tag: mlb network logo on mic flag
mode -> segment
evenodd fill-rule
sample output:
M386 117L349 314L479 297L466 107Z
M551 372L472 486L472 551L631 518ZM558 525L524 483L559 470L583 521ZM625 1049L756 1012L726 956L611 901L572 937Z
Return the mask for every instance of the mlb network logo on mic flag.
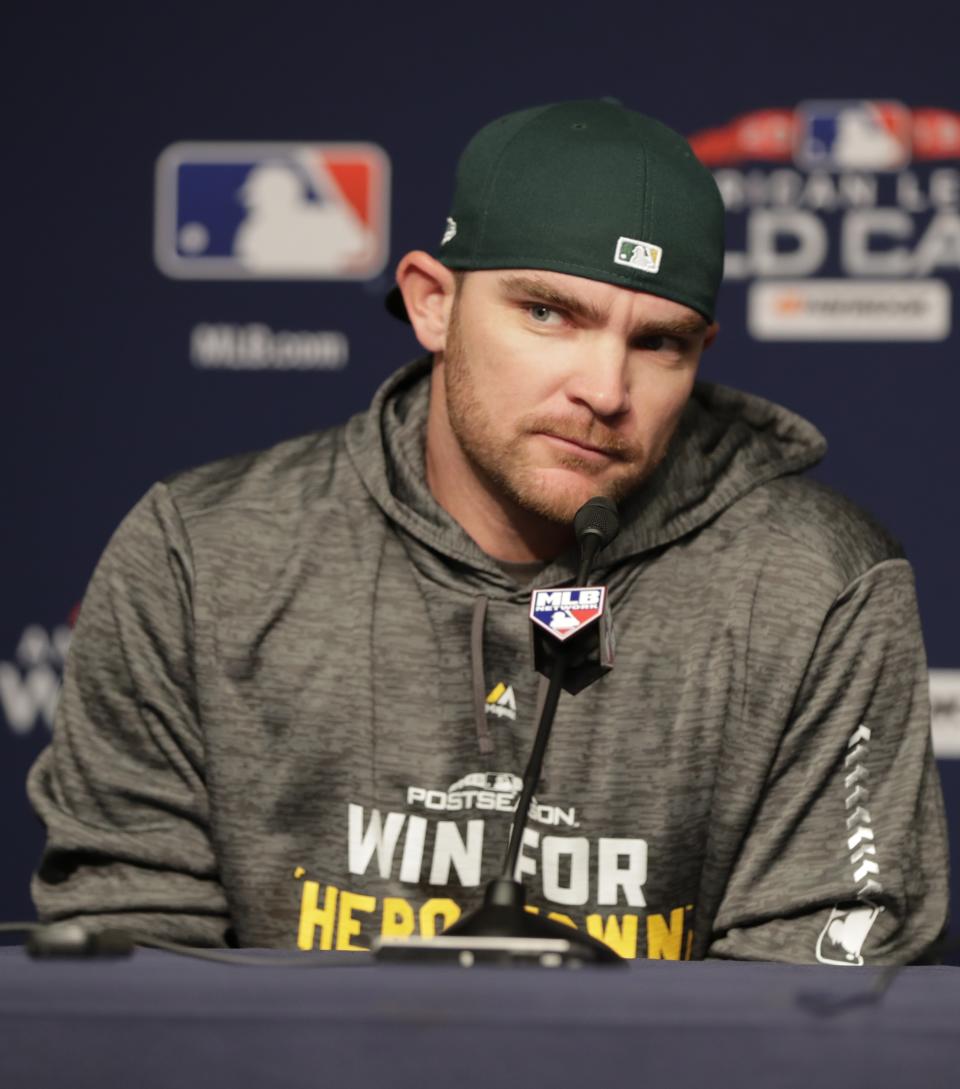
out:
M376 277L388 260L390 161L382 149L371 143L221 143L177 143L167 148L158 159L156 173L155 260L162 273L177 279L255 279L355 280Z
M600 618L603 613L606 587L601 586L592 587L548 588L533 591L529 616L534 623L562 642Z

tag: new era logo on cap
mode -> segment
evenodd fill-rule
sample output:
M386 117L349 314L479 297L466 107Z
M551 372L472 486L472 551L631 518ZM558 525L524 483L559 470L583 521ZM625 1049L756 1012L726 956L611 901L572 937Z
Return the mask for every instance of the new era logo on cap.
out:
M652 273L659 272L663 252L660 247L646 242L621 236L617 242L614 259L616 263Z

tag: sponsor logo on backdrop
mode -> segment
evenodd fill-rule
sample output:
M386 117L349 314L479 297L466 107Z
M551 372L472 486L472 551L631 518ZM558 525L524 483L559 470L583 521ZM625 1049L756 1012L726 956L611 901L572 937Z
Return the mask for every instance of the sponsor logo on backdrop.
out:
M747 325L754 337L764 340L797 340L818 339L827 332L832 340L867 341L937 341L945 339L951 326L951 294L946 284L937 280L881 282L818 278L809 280L758 282L752 286L748 298Z
M861 340L942 341L951 334L952 288L960 275L960 113L938 108L912 108L890 100L805 101L791 109L759 109L689 138L700 160L713 169L728 212L728 247L724 279L747 283L747 327L757 340Z
M960 758L960 669L950 670L935 669L930 671L930 688L933 744L935 755L939 758Z
M193 365L201 369L252 370L338 370L346 366L349 355L349 340L343 332L303 330L274 330L264 323L199 323L192 328L190 338L190 358Z
M38 624L30 624L23 631L10 660L0 661L0 724L15 735L28 735L40 726L51 728L61 685L64 665L71 637L71 627L65 624L48 629Z
M155 261L163 273L177 279L255 279L353 280L374 278L384 269L388 255L390 162L383 150L371 143L206 143L174 143L159 156L156 171Z

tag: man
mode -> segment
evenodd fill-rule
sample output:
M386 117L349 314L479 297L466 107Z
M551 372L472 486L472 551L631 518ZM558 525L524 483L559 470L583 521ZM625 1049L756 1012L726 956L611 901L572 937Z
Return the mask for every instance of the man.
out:
M848 964L912 961L925 955L945 924L947 867L942 803L930 747L926 669L909 565L886 534L844 499L797 474L821 458L826 444L813 426L765 400L694 381L700 353L717 336L713 310L722 267L722 204L712 179L676 133L611 101L565 103L513 113L480 130L464 154L439 256L415 250L400 261L390 309L408 320L428 356L392 376L365 412L342 427L182 474L153 488L119 528L96 571L80 614L52 746L30 774L30 794L50 837L33 889L42 919L73 917L197 943L365 949L375 935L436 934L478 902L484 882L498 873L536 718L539 684L531 668L527 612L530 585L559 586L575 575L571 517L597 493L619 501L624 529L598 560L618 629L616 668L577 696L562 699L519 864L534 907L600 937L626 956L739 958Z

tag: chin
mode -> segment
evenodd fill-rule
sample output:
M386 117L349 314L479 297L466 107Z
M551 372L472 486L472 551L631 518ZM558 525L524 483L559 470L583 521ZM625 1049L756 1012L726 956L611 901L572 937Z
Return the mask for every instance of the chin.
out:
M617 502L630 488L623 489L621 481L598 480L567 469L546 469L534 474L516 489L514 497L521 507L552 522L567 524L572 523L577 512L587 501L599 495Z

